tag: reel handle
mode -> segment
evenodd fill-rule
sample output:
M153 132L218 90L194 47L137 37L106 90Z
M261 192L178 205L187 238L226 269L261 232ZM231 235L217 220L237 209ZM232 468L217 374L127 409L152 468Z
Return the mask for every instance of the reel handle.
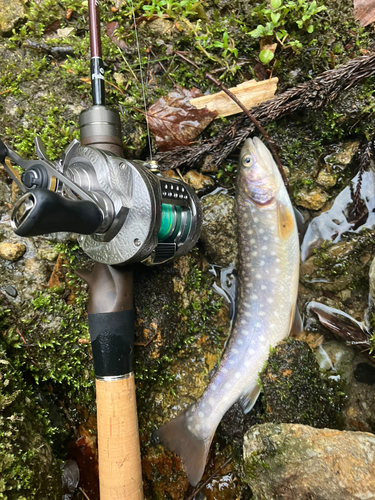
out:
M95 203L87 200L78 201L70 200L52 191L41 188L28 191L17 201L12 212L11 220L12 228L17 235L27 237L63 231L73 232L83 234L93 234L101 225L103 220L103 216L101 211Z

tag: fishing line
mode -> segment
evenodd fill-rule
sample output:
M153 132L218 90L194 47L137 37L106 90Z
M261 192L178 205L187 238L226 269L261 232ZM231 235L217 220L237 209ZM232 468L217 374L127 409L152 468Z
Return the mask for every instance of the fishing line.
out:
M150 135L149 126L147 116L147 112L146 99L144 82L143 75L141 60L140 48L138 38L137 28L134 8L133 4L133 0L130 0L132 11L136 41L139 63L141 81L143 98L145 114L146 118L147 134L150 154L150 158L152 161L152 149Z

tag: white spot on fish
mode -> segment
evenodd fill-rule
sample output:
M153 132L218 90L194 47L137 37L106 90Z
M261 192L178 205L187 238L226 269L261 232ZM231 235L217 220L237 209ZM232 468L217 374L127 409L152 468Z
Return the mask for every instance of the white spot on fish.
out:
M195 426L195 430L198 431L200 431L201 426L199 425L201 424L196 424Z
M204 413L201 411L199 411L198 414L199 417L202 418L204 417Z
M246 312L243 314L247 317L251 317L251 313L247 312Z
M269 325L270 328L274 328L275 327L275 323L274 325L273 323Z
M243 340L242 339L238 339L237 342L239 345L243 345Z
M264 311L260 311L259 314L259 316L265 316L265 312Z
M263 342L264 341L267 339L263 336L265 335L261 335L260 337L259 335L259 340Z
M257 243L256 242L256 241L253 237L251 240L250 238L250 243L253 244Z
M280 263L282 261L278 258L276 258L275 262L278 263Z
M246 325L247 323L247 321L243 319L241 320L241 324Z
M263 239L263 241L268 241L269 239L269 237L268 236L264 236Z
M218 388L216 384L215 384L214 383L211 387L211 389L214 393ZM203 405L204 403L201 404L201 405L203 409Z
M259 219L256 217L254 217L253 220L253 222L257 223L258 221L259 223Z
M249 355L251 355L255 354L255 350L251 349L249 349L248 352Z
M261 289L264 290L267 288L265 285L261 285Z
M251 299L255 300L259 298L258 297L256 294L252 294L251 297Z
M260 228L259 230L259 234L263 234L264 233L264 229Z
M211 399L210 397L208 401L210 405L210 406L214 406L215 404L215 400L212 396Z
M258 253L257 251L253 251L252 253L251 251L251 255L255 257L259 254Z
M260 328L262 326L261 323L259 323L259 322L254 325L258 328Z
M235 374L235 378L238 379L242 378L241 377L241 373L240 372L236 372Z
M274 252L273 250L271 253L272 256L275 256L276 254L275 250Z
M267 245L263 245L261 248L264 250L267 250L268 246Z
M229 370L225 367L224 367L221 369L222 373L227 373L228 371Z
M273 303L273 299L269 297L267 300L268 303Z
M261 279L262 277L263 276L259 273L258 273L254 276L258 279Z
M265 261L261 260L263 261L260 261L259 265L262 266L266 265L265 264Z
M252 235L253 233L253 231L252 230L248 230L247 233L248 235Z
M251 361L248 359L246 359L244 364L245 364L246 367L249 367L251 365Z
M229 359L228 362L231 366L232 365L236 362L232 359Z

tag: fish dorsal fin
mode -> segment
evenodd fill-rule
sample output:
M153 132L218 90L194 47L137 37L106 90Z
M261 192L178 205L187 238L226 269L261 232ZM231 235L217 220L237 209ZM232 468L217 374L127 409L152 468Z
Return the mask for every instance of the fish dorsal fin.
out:
M285 239L289 238L293 233L296 224L295 221L294 214L287 205L282 202L278 201L277 204L277 210L278 230L280 238Z
M244 413L246 414L251 411L258 398L260 392L260 388L258 384L254 385L256 386L251 387L251 389L240 397L239 399L239 403Z
M297 303L293 309L292 309L290 317L290 322L289 335L298 338L303 331L304 329L303 325L303 321L300 314L297 305Z

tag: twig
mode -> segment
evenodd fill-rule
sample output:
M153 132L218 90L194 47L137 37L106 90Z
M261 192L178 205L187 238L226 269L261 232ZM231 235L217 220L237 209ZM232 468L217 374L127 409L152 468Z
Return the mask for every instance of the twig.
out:
M184 500L193 500L194 497L216 476L218 472L231 462L232 458L233 457L230 457L219 467L214 471L212 475L187 498Z
M36 362L32 359L32 356L30 351L29 346L26 341L22 334L21 333L17 327L16 330L16 331L19 336L23 342L27 351L31 361L34 365L35 366L37 366Z
M87 500L91 500L90 499L89 497L86 493L82 488L83 487L79 487L80 492L84 495Z
M211 74L207 73L205 76L230 97L243 111L258 129L267 141L279 170L283 180L285 186L290 194L289 184L287 179L279 157L276 150L275 143L268 134L258 121L243 104L234 94L221 83L214 78Z
M186 57L180 52L178 51L174 51L174 53L186 62L192 65L197 69L201 69L195 63Z
M346 64L318 75L315 79L308 81L288 90L272 99L253 108L251 113L263 126L280 118L291 114L296 111L318 109L330 103L342 92L356 85L364 79L375 74L375 52L370 55L359 57L350 61ZM160 153L154 158L159 164L160 170L164 171L183 166L191 168L197 163L203 161L205 157L210 156L211 163L220 164L255 130L255 126L246 115L241 115L232 122L217 136L202 141L198 144L193 146L182 146L164 153Z
M161 68L162 68L164 72L168 77L173 85L175 85L175 83L171 76L170 76L168 72L162 63L162 62L159 61L159 64ZM156 56L151 47L149 49L151 53L155 58L155 60L157 56Z
M137 346L144 347L144 348L148 346L153 340L156 336L157 336L158 332L157 330L154 335L149 338L146 343L134 342L134 345Z

